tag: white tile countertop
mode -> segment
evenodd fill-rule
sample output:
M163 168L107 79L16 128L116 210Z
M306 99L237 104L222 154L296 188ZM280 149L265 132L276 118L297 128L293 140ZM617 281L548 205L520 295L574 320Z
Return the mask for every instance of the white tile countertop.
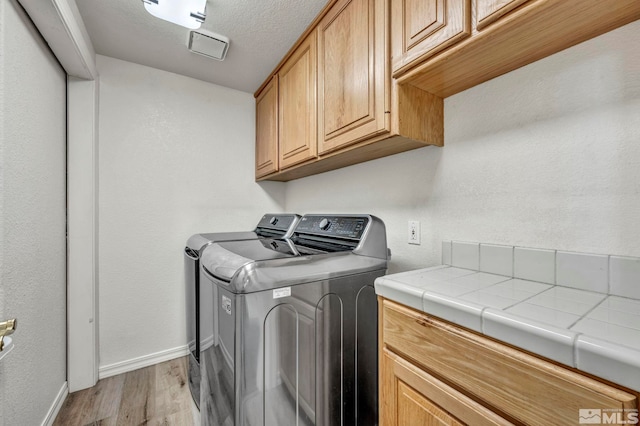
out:
M389 275L376 279L376 293L387 298L545 357L630 388L640 392L640 300L634 297L640 282L635 274L636 259L530 249L522 249L505 246L490 246L490 254L473 259L475 255L467 243L445 242L443 246L443 262L463 264L465 268L446 265ZM618 276L628 274L633 283L616 284L625 288L631 288L631 296L612 294L610 290ZM632 259L631 267L621 271L609 263L618 259ZM483 264L499 270L503 275L475 270L483 268ZM522 278L528 274L543 278L546 282ZM502 262L492 256L504 247ZM556 280L567 280L572 283L572 287L557 284ZM530 263L553 262L553 266L541 264L536 267ZM582 272L582 264L588 265L586 274ZM458 243L463 245L461 250L456 250ZM483 245L476 244L480 252ZM452 247L452 256L447 252Z

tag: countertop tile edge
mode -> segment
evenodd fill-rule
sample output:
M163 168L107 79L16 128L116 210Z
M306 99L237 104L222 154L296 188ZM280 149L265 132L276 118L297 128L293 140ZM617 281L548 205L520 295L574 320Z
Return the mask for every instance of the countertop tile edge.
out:
M454 298L443 295L432 293L427 290L422 295L423 302L422 311L478 332L482 333L482 316L483 306L472 302L464 301L458 298Z
M384 276L375 280L375 289L377 294L420 311L443 319L453 323L538 355L616 383L640 392L640 351L632 347L595 337L592 334L553 325L476 302L467 301L455 296L450 296L432 291L419 285L421 275L435 270L460 269L445 265L437 266ZM452 274L450 278L442 282L443 285L454 280L458 275ZM575 288L559 286L558 288L576 292ZM601 294L587 290L582 290L590 293ZM587 318L585 313L581 319Z
M482 333L489 336L531 352L575 368L574 351L574 343L577 333L568 330L537 322L533 320L491 308L485 308L482 314Z
M421 311L423 310L423 304L422 297L425 290L417 287L401 283L384 277L380 277L375 280L374 285L376 293L377 294L389 299Z
M640 358L637 351L631 348L590 336L580 335L576 341L576 360L578 369L635 390L640 392Z

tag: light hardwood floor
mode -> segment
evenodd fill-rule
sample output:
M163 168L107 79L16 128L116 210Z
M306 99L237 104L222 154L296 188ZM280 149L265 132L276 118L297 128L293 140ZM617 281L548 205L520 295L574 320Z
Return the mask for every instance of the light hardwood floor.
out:
M116 426L141 425L186 426L199 425L199 414L191 397L187 380L187 358L184 357L108 378L100 380L94 387L73 393L68 396L55 421L53 426L74 426L101 425Z

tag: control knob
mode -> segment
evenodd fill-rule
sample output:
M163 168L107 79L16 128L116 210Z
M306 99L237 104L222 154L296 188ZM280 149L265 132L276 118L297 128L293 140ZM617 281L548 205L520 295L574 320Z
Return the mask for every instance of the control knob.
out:
M331 225L331 223L328 219L324 218L320 221L319 226L319 228L324 231L328 230Z
M278 218L276 217L272 217L269 222L272 225L276 225L277 221L278 223Z

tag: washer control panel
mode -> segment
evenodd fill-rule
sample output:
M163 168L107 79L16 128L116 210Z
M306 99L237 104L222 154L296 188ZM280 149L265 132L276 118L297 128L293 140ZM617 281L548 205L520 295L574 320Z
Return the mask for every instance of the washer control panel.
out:
M341 238L360 239L364 232L369 221L369 218L365 216L339 216L307 215L302 217L295 229L295 233L314 234L326 236L331 236Z

